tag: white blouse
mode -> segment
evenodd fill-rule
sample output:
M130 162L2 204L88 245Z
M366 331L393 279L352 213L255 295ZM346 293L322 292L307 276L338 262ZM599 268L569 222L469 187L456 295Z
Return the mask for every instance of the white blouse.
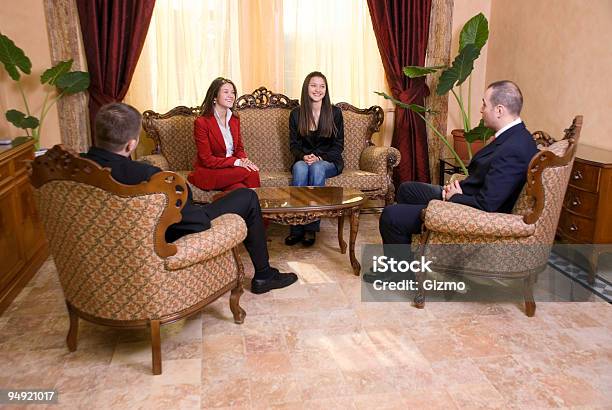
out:
M215 109L213 109L215 117L221 131L226 147L226 157L231 157L234 152L233 138L231 132L229 123L232 113L230 109L227 109L226 114L225 125L221 120L219 115ZM234 162L234 166L239 166L241 161L238 159Z

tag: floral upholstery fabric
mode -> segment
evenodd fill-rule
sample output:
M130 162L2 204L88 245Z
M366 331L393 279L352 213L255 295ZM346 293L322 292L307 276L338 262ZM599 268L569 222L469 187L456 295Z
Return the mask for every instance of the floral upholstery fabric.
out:
M361 155L359 162L359 169L366 171L383 175L387 175L387 169L389 166L394 167L398 165L401 159L400 151L392 147L384 147L370 146L365 148Z
M239 281L239 270L230 248L223 252L215 243L208 244L214 252L193 255L192 264L184 269L166 270L164 259L158 256L154 248L154 235L160 216L167 204L166 194L158 193L128 197L120 197L93 186L72 181L55 180L46 183L34 192L35 199L49 242L66 300L82 312L104 319L121 320L144 320L161 317L187 309ZM225 244L232 243L241 236L244 228L233 224L224 228L225 221L220 220L217 225L222 233L234 239ZM178 252L182 255L190 254L192 249L181 249L180 242ZM186 238L185 247L192 243Z
M241 125L241 133L245 149L251 160L260 167L260 175L266 172L275 172L290 171L293 163L293 157L289 150L289 119L290 109L269 107L264 109L258 108L246 108L238 111Z
M386 191L387 182L386 175L381 175L366 171L351 169L345 169L340 175L326 180L326 186L349 187L355 188L364 191L374 190L383 188L384 191Z
M519 215L523 216L529 213L533 209L534 201L532 197L528 196L526 190L526 186L524 186L512 210L512 214Z
M211 221L211 228L205 231L185 236L174 242L177 247L177 253L165 259L165 267L170 270L175 270L185 268L194 265L201 261L207 260L215 257L238 245L246 238L247 230L245 222L239 215L233 214L224 214Z
M388 169L399 165L400 155L397 149L389 147L368 147L369 128L374 120L374 114L356 113L344 108L343 112L345 127L345 148L343 154L345 169L341 175L329 180L328 185L350 187L366 191L367 196L379 198L383 197L392 198L394 189ZM245 149L249 156L260 168L260 179L262 187L285 186L290 185L293 158L289 150L289 108L272 107L260 108L247 107L236 111L241 123L241 133ZM186 178L192 169L197 149L193 140L193 126L194 116L178 114L164 119L148 119L159 136L161 157L157 155L146 156L140 159L164 169L175 171ZM218 191L204 191L191 185L194 200L201 202L209 202Z
M522 216L518 215L492 213L483 211L464 205L438 200L433 200L428 205L425 215L425 225L427 229L443 233L450 233L472 235L502 237L524 237L532 235L535 230L535 225L524 223Z
M368 130L374 119L373 114L363 114L352 112L348 110L342 110L344 121L344 146L343 157L345 164L345 168L350 169L360 169L360 160L362 152L366 149L370 135ZM380 147L384 149L385 147Z
M196 116L192 115L176 115L168 118L155 120L155 127L159 137L160 143L160 152L166 159L171 170L192 170L197 151L194 140L194 123Z

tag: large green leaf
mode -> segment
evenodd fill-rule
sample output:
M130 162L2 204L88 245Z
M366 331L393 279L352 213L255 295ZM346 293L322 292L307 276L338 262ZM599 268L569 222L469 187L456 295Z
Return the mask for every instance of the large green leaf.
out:
M434 73L440 69L447 67L442 65L440 66L425 67L415 66L407 66L403 68L403 72L407 77L411 78L415 78L424 76L431 73Z
M14 110L8 110L5 115L7 120L15 126L19 128L26 129L32 129L38 127L40 121L36 117L28 116L22 112L12 109Z
M464 133L464 139L470 143L479 140L483 140L481 141L485 142L496 133L493 130L485 126L484 125L484 121L481 119L477 127L474 128L469 131Z
M61 61L53 67L46 70L41 76L40 80L42 85L43 84L49 83L50 85L54 85L59 77L65 73L69 72L71 68L73 63L72 59L64 61Z
M72 94L80 92L86 90L89 86L90 82L90 78L89 73L80 71L71 72L65 73L59 76L56 81L55 84L63 93L68 94Z
M435 112L420 105L416 104L408 104L404 103L385 93L381 92L376 92L375 90L375 94L376 94L385 98L392 101L396 105L403 108L408 109L415 112L422 113L435 113Z
M26 74L30 74L32 65L31 61L25 54L23 50L15 45L13 41L4 35L0 34L0 59L9 75L13 80L18 81L20 78L19 70Z
M479 14L473 17L464 25L460 34L459 45L459 51L461 51L469 44L473 44L480 50L486 43L489 35L488 22L485 16L480 12Z
M472 72L474 61L478 58L480 51L474 44L468 44L465 47L454 60L451 67L443 72L440 78L436 91L438 95L443 95L449 92L454 87L463 83Z

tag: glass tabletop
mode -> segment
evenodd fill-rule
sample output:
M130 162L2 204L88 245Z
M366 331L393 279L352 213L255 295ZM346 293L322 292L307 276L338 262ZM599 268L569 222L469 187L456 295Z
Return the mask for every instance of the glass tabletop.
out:
M315 210L338 209L362 205L367 199L363 192L352 188L334 187L298 187L289 186L285 187L268 187L254 188L259 198L260 205L263 212L285 211L292 210Z

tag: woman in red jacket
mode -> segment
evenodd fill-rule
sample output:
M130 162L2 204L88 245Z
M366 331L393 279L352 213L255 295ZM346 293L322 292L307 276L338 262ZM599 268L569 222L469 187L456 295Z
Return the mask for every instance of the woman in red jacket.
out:
M240 122L238 117L231 112L236 96L236 87L231 80L219 77L212 82L202 105L201 116L196 119L194 125L194 136L197 149L197 156L194 162L194 170L188 177L189 182L204 190L217 190L228 191L240 188L252 188L260 186L259 169L254 163L249 160L243 146L240 134Z

